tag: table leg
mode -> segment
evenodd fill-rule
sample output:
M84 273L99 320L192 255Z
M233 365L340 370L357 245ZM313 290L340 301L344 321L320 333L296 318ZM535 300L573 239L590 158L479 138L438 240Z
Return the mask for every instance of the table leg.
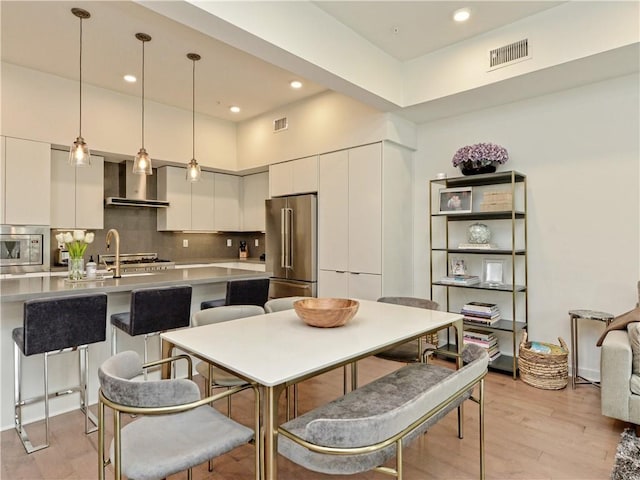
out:
M264 410L262 417L263 424L261 430L264 432L263 445L264 456L263 461L263 470L266 480L277 480L277 456L278 452L277 445L277 430L279 423L278 404L280 395L285 387L281 385L271 387L267 386L260 386L260 393L262 406Z
M161 347L161 358L167 358L171 356L172 351L175 346L174 344L163 339L162 338ZM169 379L171 376L171 365L168 363L166 363L161 366L161 379Z
M576 384L578 364L578 356L577 347L578 343L577 334L577 317L573 316L570 317L571 335L571 358L572 374L571 379L572 389L576 389Z

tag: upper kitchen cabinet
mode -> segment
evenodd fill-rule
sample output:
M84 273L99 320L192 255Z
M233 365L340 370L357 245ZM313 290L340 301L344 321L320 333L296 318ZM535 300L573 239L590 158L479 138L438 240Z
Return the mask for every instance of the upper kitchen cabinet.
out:
M166 200L170 202L170 207L158 209L157 218L157 230L162 231L214 231L214 174L210 172L202 172L200 182L190 182L186 180L186 170L183 168L166 166L157 169L157 179L158 199Z
M222 231L240 231L240 217L241 177L233 175L215 173L215 212L214 216L215 230Z
M375 299L381 296L412 294L412 156L411 151L391 143L386 142L372 144L322 155L319 164L318 214L319 224L318 232L319 296L343 296Z
M242 231L265 231L266 227L265 222L265 201L269 196L269 173L262 173L249 175L242 177Z
M8 137L0 137L0 141L2 145L0 161L0 183L2 183L0 215L0 223L14 225L50 225L50 207L47 201L42 201L50 198L51 184L51 145L45 143Z
M104 187L104 157L91 155L91 166L75 167L68 164L69 151L51 150L51 228L83 229L103 229L104 223L103 205Z
M316 155L296 160L270 165L269 170L270 197L274 197L306 193L314 193L318 191L318 167L319 157Z

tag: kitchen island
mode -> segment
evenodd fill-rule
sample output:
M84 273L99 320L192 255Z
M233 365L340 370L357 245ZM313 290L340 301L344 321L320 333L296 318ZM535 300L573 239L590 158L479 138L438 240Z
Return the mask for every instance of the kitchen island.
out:
M0 386L0 429L13 428L13 343L11 333L15 327L22 326L24 301L37 298L53 298L67 295L103 292L108 294L107 329L107 341L89 346L89 404L96 404L98 387L97 368L110 354L111 328L109 318L111 314L128 311L131 291L135 289L187 284L193 287L191 313L198 311L202 301L225 297L227 280L269 278L271 273L215 266L207 266L198 268L179 268L150 273L130 273L117 280L109 277L91 281L68 283L62 276L18 277L0 280ZM76 355L62 355L50 357L49 386L51 392L77 383L78 371L78 361ZM23 388L26 398L42 392L42 355L38 355L23 359ZM51 403L51 416L78 408L78 394L54 399ZM119 350L134 350L143 353L143 338L120 335L118 339ZM24 422L28 423L43 416L43 405L24 407ZM160 358L159 342L150 341L149 359Z

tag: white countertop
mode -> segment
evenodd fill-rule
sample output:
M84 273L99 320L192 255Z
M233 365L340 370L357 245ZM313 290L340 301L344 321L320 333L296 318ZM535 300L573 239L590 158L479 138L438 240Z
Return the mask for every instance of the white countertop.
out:
M122 278L116 279L109 277L101 280L72 283L65 281L65 276L28 277L24 275L12 278L0 280L0 302L22 301L34 298L54 297L62 295L101 292L105 293L127 291L140 288L181 284L201 284L225 282L232 279L270 278L272 272L263 272L217 266L206 266L201 268L186 269L180 268L149 273L136 273L124 274Z

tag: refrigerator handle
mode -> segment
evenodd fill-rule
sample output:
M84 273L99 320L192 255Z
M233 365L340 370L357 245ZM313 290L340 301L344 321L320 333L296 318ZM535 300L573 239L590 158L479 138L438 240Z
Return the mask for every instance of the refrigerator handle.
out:
M285 269L286 265L286 255L287 257L286 248L287 243L286 238L287 234L286 223L286 215L285 208L281 208L281 220L280 218L281 233L280 237L281 243L281 249L280 247L281 255L281 263L280 267Z
M293 208L283 208L284 215L284 219L283 226L284 224L285 234L283 235L284 243L285 243L283 251L285 252L284 257L283 268L292 269L292 244L293 240L292 236L293 222Z

